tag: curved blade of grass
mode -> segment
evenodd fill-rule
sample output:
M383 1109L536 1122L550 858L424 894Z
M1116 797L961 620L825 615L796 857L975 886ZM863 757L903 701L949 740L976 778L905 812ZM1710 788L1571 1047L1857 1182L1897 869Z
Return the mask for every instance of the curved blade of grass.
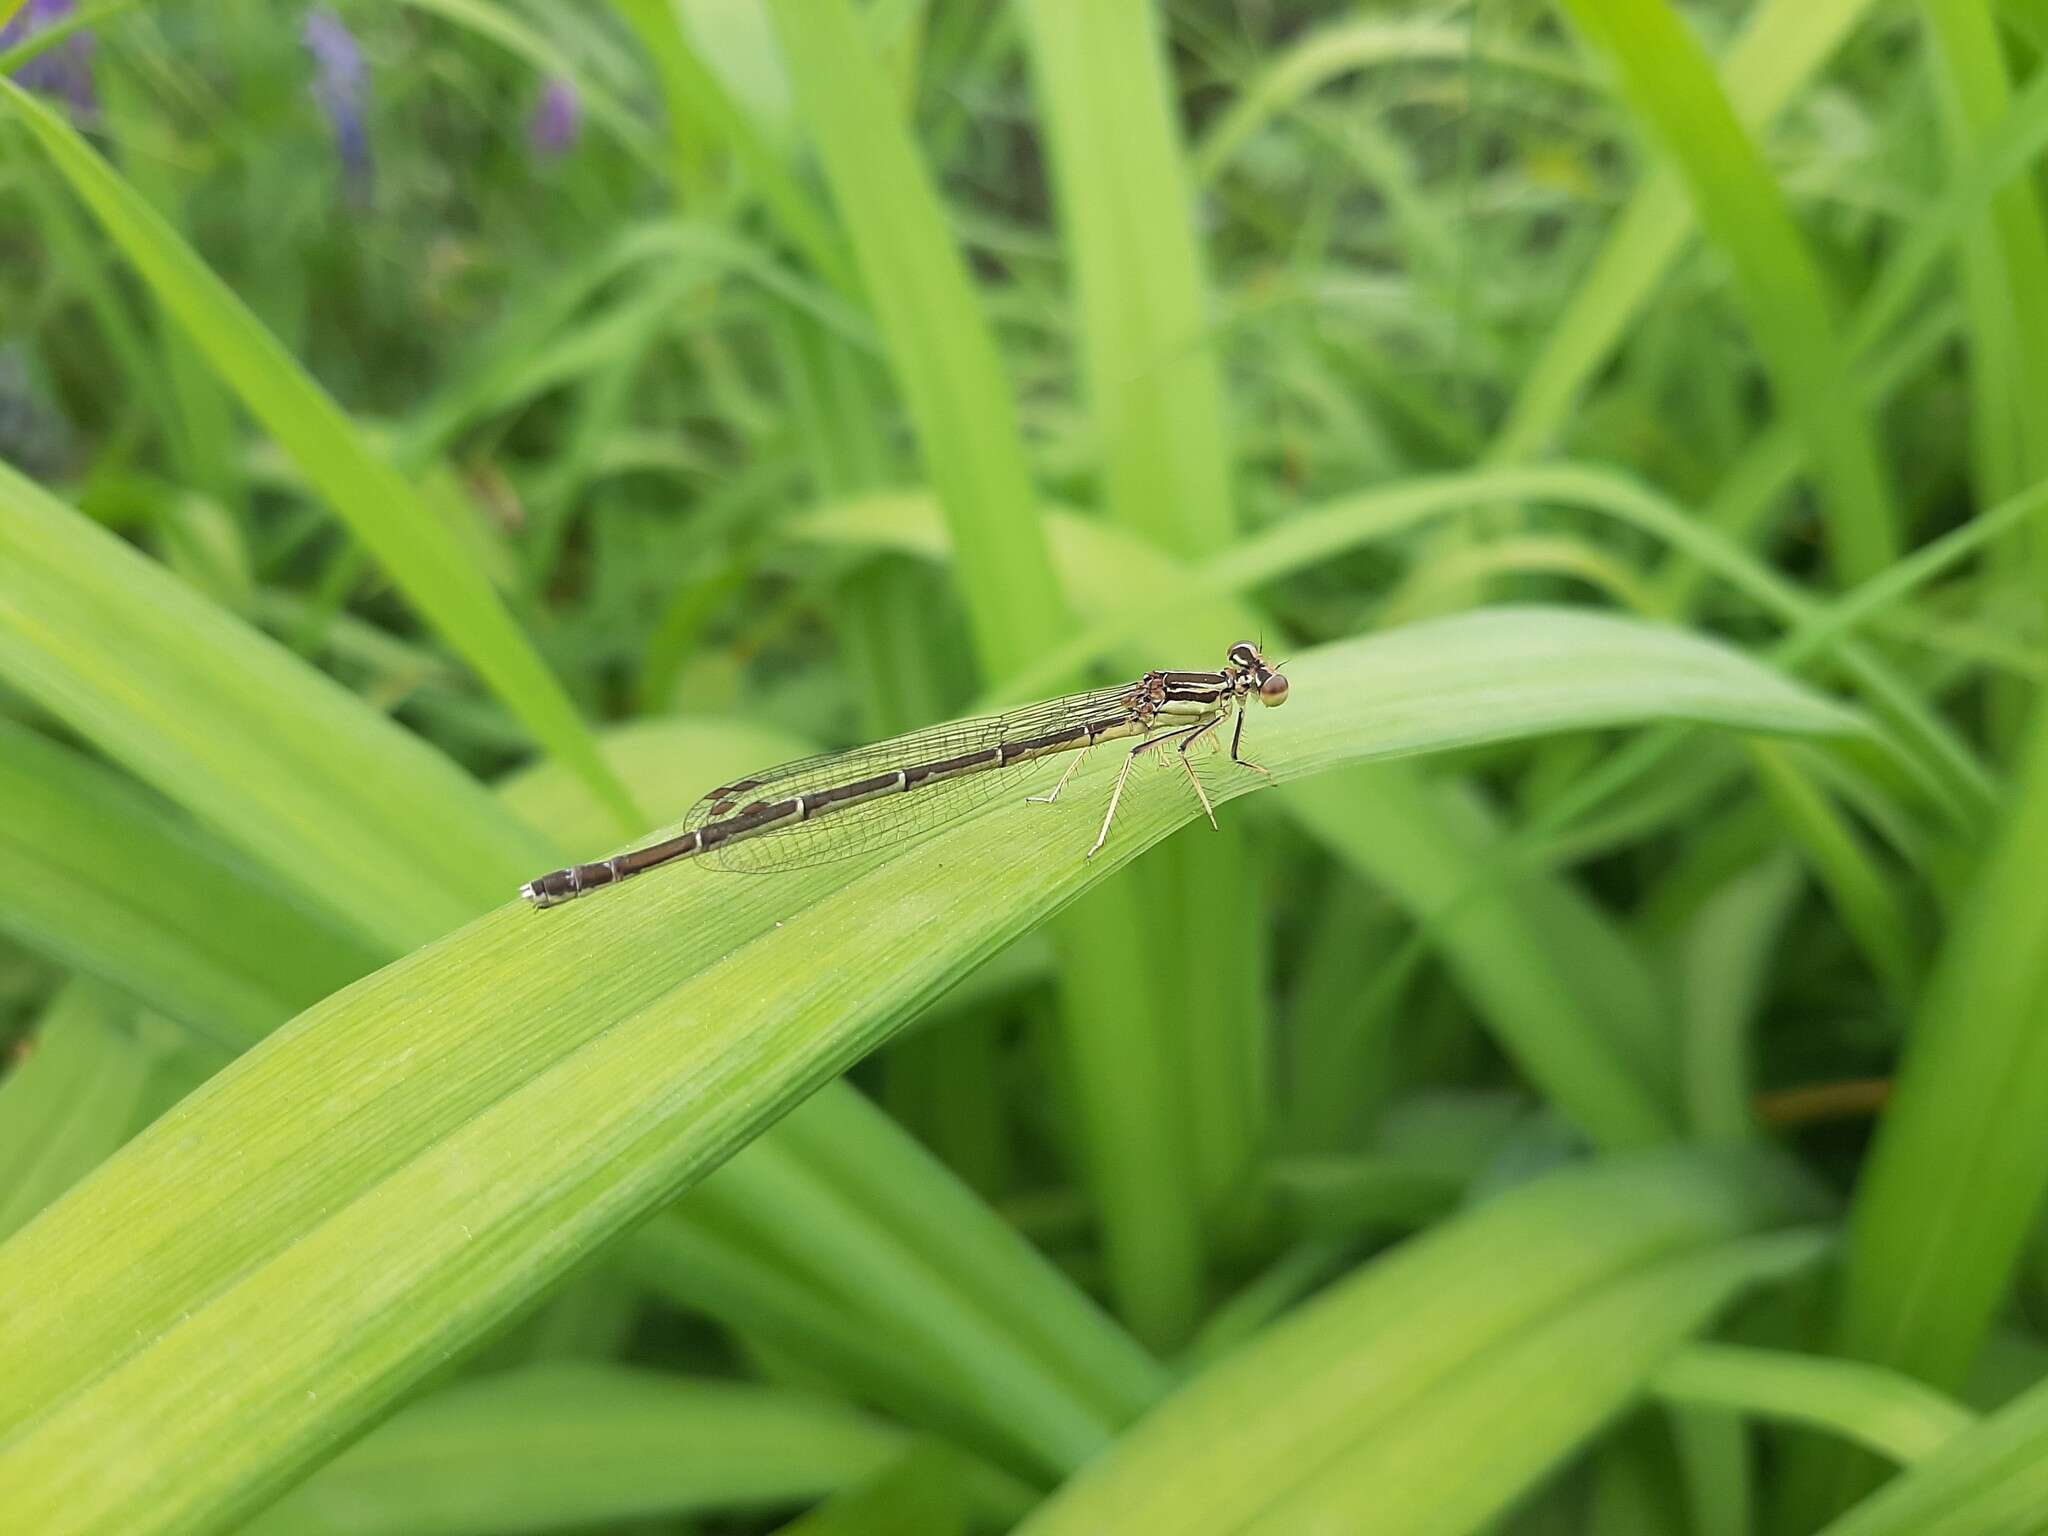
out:
M1163 1373L1013 1233L1006 1244L991 1235L1001 1222L882 1115L848 1089L815 1098L708 1180L677 1208L687 1222L771 1259L782 1274L808 1281L823 1302L852 1317L932 1382L931 1393L972 1426L966 1444L998 1443L1036 1478L1065 1476L1099 1452L1119 1427L1164 1388ZM956 1213L963 1207L976 1213L950 1243L928 1243L946 1225L928 1212L906 1222L906 1203L935 1193ZM910 1177L889 1195L878 1194L886 1166ZM992 1271L1011 1305L991 1305L986 1278ZM1094 1343L1113 1346L1115 1364L1088 1359ZM866 1152L865 1166L848 1174L846 1151L855 1146ZM1127 1385L1117 1375L1127 1359L1138 1378ZM1035 1311L1014 1311L1014 1303L1028 1299Z
M816 1252L797 1234L823 1225L868 1248L899 1242L918 1257L894 1287L864 1288L842 1275L833 1289L834 1308L886 1327L899 1353L915 1355L937 1386L925 1421L950 1431L985 1400L1004 1407L987 1415L987 1443L1023 1465L1063 1476L1159 1390L1158 1368L1042 1258L851 1089L838 1089L812 1100L800 1122L740 1158L702 1193L722 1206L740 1207L776 1250L768 1274L750 1276L750 1286L781 1285L815 1268ZM219 1031L218 1018L237 1020L245 1046L302 1006L376 964L367 952L339 978L286 962L305 945L279 896L231 860L210 873L203 861L161 893L181 920L155 939L171 988L122 953L126 934L71 927L63 935L92 962L171 992L198 1028ZM607 742L607 757L639 796L679 817L701 787L696 778L801 754L804 744L760 727L685 725L669 721L630 727ZM530 820L577 845L600 846L610 821L558 762L542 762L500 792ZM68 805L47 830L26 800L30 831L69 839L59 853L89 860L103 834L136 839L141 845L108 852L115 868L125 858L139 900L150 895L147 855L154 822L130 828L108 812L73 827ZM54 1189L47 1155L1 1182L19 1194L16 1226L126 1138L137 1122L124 1114L60 1166L67 1171ZM135 790L54 748L41 746L70 772L109 778L108 790L84 803L125 808ZM247 937L238 925L250 915L276 953L254 963L258 981L244 981ZM108 1089L134 1076L135 1045L124 1038L100 1074ZM765 1175L771 1167L815 1186L800 1207L779 1198ZM60 1147L78 1142L75 1133L49 1138L38 1114L18 1119ZM790 1337L802 1359L815 1337ZM727 1319L745 1327L751 1316L744 1308Z
M1177 634L1186 611L1215 593L1237 593L1473 505L1518 501L1555 501L1613 518L1682 550L1793 627L1778 660L1792 666L1830 655L1883 707L1897 734L1892 744L1927 789L1966 826L1996 800L1991 777L1962 738L1919 697L1917 690L1850 635L1874 614L2004 532L2048 512L2048 484L2003 503L1890 567L1884 574L1832 603L1820 603L1723 536L1635 481L1598 468L1561 464L1425 477L1338 499L1238 544L1191 571L1175 566L1156 551L1072 516L1052 515L1049 522L1062 575L1083 612L1106 614L1006 682L985 702L991 708L1028 698L1101 657L1128 655L1156 665L1162 637ZM944 558L944 538L928 498L906 493L834 506L791 525L798 535L828 542L871 543L928 558ZM1132 601L1131 592L1175 595ZM1156 648L1133 651L1142 636Z
M642 267L696 271L706 283L723 277L751 283L861 348L875 345L866 317L844 300L784 269L766 249L737 235L727 226L691 220L659 219L631 226L587 258L526 287L508 299L506 317L452 363L437 390L400 428L397 462L408 466L426 463L481 418L527 404L528 392L553 386L568 377L561 354L573 351L577 317L605 287L623 280L645 283L659 279L639 274ZM595 317L589 325L606 324L607 315Z
M1012 398L994 338L934 188L856 13L846 0L771 0L770 6L800 106L852 243L868 300L875 313L958 553L958 577L980 660L991 676L1005 676L1048 643L1059 629L1064 610L1038 524Z
M0 1079L0 1240L11 1234L104 1159L130 1134L145 1087L150 1057L131 1034L133 1007L96 982L72 981L56 997L37 1023L26 1059Z
M1247 1529L1248 1536L1285 1536L1333 1509L1371 1520L1381 1529L1421 1536L1460 1536L1478 1532L1568 1460L1641 1394L1647 1369L1753 1286L1775 1282L1811 1266L1826 1248L1826 1233L1811 1229L1755 1236L1665 1262L1606 1287L1583 1314L1556 1319L1502 1349L1479 1378L1457 1380L1427 1399L1421 1410L1311 1480ZM1474 1477L1469 1446L1476 1440L1500 1446ZM1629 1519L1607 1527L1615 1536L1632 1536L1643 1524ZM1502 1398L1519 1390L1527 1395L1504 1410ZM1403 1494L1388 1500L1381 1491L1399 1486ZM1550 1390L1527 1390L1530 1383L1558 1384Z
M1915 220L1859 303L1849 329L1850 344L1860 359L1859 380L1867 405L1875 406L1922 373L1954 327L1941 302L1925 303L1921 291L1953 247L2005 187L2031 170L2048 138L2048 76L2040 76L2013 99L2010 112L1977 135L1975 156L1947 181L1939 201ZM1768 428L1726 477L1707 511L1709 521L1751 544L1760 522L1795 479L1803 462L1796 434L1782 421ZM1674 603L1691 591L1692 573L1679 567L1669 582ZM1896 339L1886 340L1909 313L1915 324Z
M123 542L59 504L30 482L0 464L0 671L19 689L287 882L386 952L401 952L466 920L552 852L547 841L512 824L466 774L316 670L211 605Z
M1494 844L1478 808L1400 765L1374 763L1302 784L1287 791L1288 807L1324 844L1430 928L1430 940L1444 955L1458 983L1501 1046L1546 1097L1599 1144L1611 1147L1639 1146L1673 1138L1679 1124L1668 1071L1643 1033L1659 1027L1654 1016L1620 1016L1598 1006L1562 963L1555 935L1537 916L1545 901L1568 902L1576 893L1544 876L1511 885L1493 868Z
M1973 1413L1910 1378L1880 1368L1839 1360L1723 1344L1694 1344L1675 1356L1656 1376L1651 1390L1667 1402L1728 1410L1830 1430L1905 1465L1921 1462L1979 1422Z
M1694 232L1696 218L1677 174L1662 166L1653 168L1623 212L1523 382L1487 458L1499 463L1539 456L1561 429L1589 380L1598 372ZM1768 126L1830 57L1871 7L1871 0L1765 0L1752 13L1724 59L1721 78L1740 120L1754 131Z
M841 293L853 294L858 288L843 242L806 186L790 171L773 139L729 92L700 52L680 8L663 0L618 0L618 7L641 40L660 86L670 122L671 156L678 186L689 189L704 135L716 135L729 148L764 205L815 272Z
M1586 87L1587 73L1562 51L1512 46L1474 33L1473 27L1411 17L1384 19L1376 17L1318 28L1275 55L1210 124L1192 155L1192 172L1200 184L1214 180L1224 164L1268 122L1287 111L1296 102L1344 74L1381 65L1411 66L1423 59L1517 72L1551 83Z
M10 106L210 364L295 460L328 503L375 556L413 603L547 749L570 763L628 827L642 824L622 786L609 774L572 703L513 621L451 527L422 502L408 483L366 443L351 421L166 222L58 114L1 77L0 99Z
M1918 936L1903 893L1882 867L1856 825L1795 756L1762 744L1751 744L1748 755L1755 778L1845 927L1894 999L1906 1007L1917 994L1927 948Z
M492 861L504 860L498 888L558 856L549 840L525 834L456 777L476 805L454 811L420 778L415 761L439 762L419 743L266 642L194 601L187 591L114 540L31 494L24 496L31 527L42 513L54 532L77 531L77 557L64 566L88 585L83 595L58 582L55 594L33 581L33 567L18 568L27 626L21 633L24 679L53 662L72 669L50 697L60 708L118 714L113 742L141 764L166 750L157 717L129 715L131 687L152 703L178 704L172 723L205 745L262 743L264 747L208 757L205 772L175 777L167 787L223 797L265 796L278 768L278 743L289 741L309 759L350 770L349 786L409 791L371 800L343 799L320 811L322 783L303 784L306 823L363 821L372 807L393 848L433 849L469 816L483 824L478 846L492 852L467 873L478 884L449 898L481 906ZM643 784L658 781L679 814L704 774L786 757L801 749L756 727L739 730L664 732L662 759L627 749L621 767L644 769ZM167 947L187 940L197 951L169 956L183 967L190 1012L240 1019L250 1031L266 1028L291 1010L236 991L209 953L204 925L164 936ZM181 700L174 673L159 670L192 644L178 628L134 633L107 615L173 617L188 609L202 617L205 642L195 654L219 658L212 671L244 679L237 690L203 689ZM541 825L572 835L582 814L590 847L610 836L587 797L572 794L565 773L544 766L516 790ZM357 894L359 869L329 857L328 848L350 849L345 835L304 846L289 860L291 876L311 892L345 903ZM215 923L265 896L227 867L178 894L213 897L213 905L192 918ZM418 943L446 926L429 907L380 906L390 948ZM1050 1318L1072 1303L1063 1283L1042 1265L1030 1279L1040 1293L1027 1312ZM1099 1317L1077 1348L1096 1362L1114 1362L1130 1344ZM297 1006L326 990L301 973L280 974ZM819 1156L856 1165L864 1147L849 1139ZM1008 1345L1001 1320L986 1326L982 1355ZM928 1166L918 1187L928 1198L942 1175ZM123 671L111 658L124 651L149 661ZM104 648L108 654L98 670L75 670ZM273 932L284 915L279 910L263 931ZM525 847L529 863L510 864Z
M70 967L99 976L194 1028L241 1049L298 1009L375 968L381 954L276 883L263 879L229 850L97 763L0 720L0 908L0 930Z
M2041 205L2030 177L2003 186L1993 201L1988 222L1963 244L1961 268L1971 331L1972 425L1981 487L1987 498L2008 495L2048 474L2048 233L2044 233ZM2012 114L2012 90L1996 15L1980 0L1936 0L1922 8L1932 40L1928 62L1937 75L1939 100L1960 174L1980 161Z
M1120 1425L1157 1399L1167 1382L1161 1367L1126 1335L1108 1326L1101 1311L1077 1289L1043 1283L1053 1271L1047 1261L958 1180L927 1177L930 1161L912 1137L856 1093L823 1093L790 1118L783 1141L824 1173L846 1201L874 1214L878 1226L919 1262L948 1273L969 1306L994 1319L1004 1319L1107 1423ZM857 1161L845 1158L842 1148L859 1143L868 1153Z
M212 1079L1 1249L0 1523L56 1535L109 1526L136 1533L212 1524L247 1512L592 1249L709 1171L996 949L1197 814L1190 796L1134 794L1102 859L1081 860L1113 763L1076 777L1062 806L1001 803L883 862L747 882L689 866L553 913L503 909L326 1000ZM1344 761L1677 715L1747 730L1839 730L1854 718L1728 650L1682 634L1580 613L1530 609L1478 614L1313 652L1293 664L1297 704L1262 722L1261 759L1283 781ZM1215 783L1219 801L1259 787L1244 775Z
M1845 1282L1832 1342L1845 1355L1898 1369L1941 1388L1955 1387L1981 1347L2048 1191L2048 1063L2048 916L2039 897L2040 850L2048 845L2048 712L2038 708L2013 780L2009 810L1948 930L1921 998L1908 1048L1852 1207ZM1836 1454L1808 1471L1834 1509L1868 1477L1867 1464Z
M1764 991L1768 962L1801 884L1796 863L1780 853L1729 878L1702 907L1685 936L1677 961L1682 1012L1679 1077L1691 1130L1700 1139L1739 1143L1754 1134L1749 1038Z
M629 1237L626 1248L631 1273L654 1293L688 1311L708 1314L750 1343L790 1352L853 1399L873 1403L906 1422L933 1430L1004 1465L1039 1469L1041 1450L1020 1440L1012 1424L1000 1423L1000 1404L968 1404L946 1385L947 1370L935 1373L929 1353L906 1346L906 1335L867 1312L848 1308L840 1295L793 1271L780 1257L761 1253L745 1234L728 1233L706 1220L702 1207L686 1215L674 1210L657 1216ZM751 1150L716 1177L727 1178Z
M2014 498L1900 562L1833 605L1817 601L1726 538L1642 485L1606 470L1562 464L1425 477L1338 499L1220 553L1168 587L1136 582L1139 591L1173 591L1176 600L1112 601L1088 606L1109 615L1047 652L1038 663L1006 682L999 700L1026 697L1099 657L1118 654L1133 636L1146 634L1211 593L1240 592L1476 504L1552 501L1598 513L1649 533L1696 560L1794 628L1780 657L1792 665L1829 654L1885 709L1925 782L1944 791L1965 822L1995 799L1991 777L1960 737L1919 698L1916 690L1874 655L1845 638L1868 616L2003 531L2048 512L2048 484ZM807 536L904 538L909 549L930 538L930 530L914 530L916 501L906 497L883 504L831 510L794 526ZM1064 570L1080 530L1054 523Z
M1949 1438L1938 1450L1826 1527L1819 1536L2012 1536L2040 1530L2048 1503L2048 1386L2037 1386L1982 1422Z
M926 1445L916 1447L874 1477L827 1500L777 1531L777 1536L882 1536L899 1531L922 1536L973 1536L957 1469L949 1465L941 1447ZM1027 1499L989 1527L1008 1529L1034 1502Z
M1781 191L1723 92L1699 43L1667 0L1567 0L1567 8L1619 71L1622 89L1638 118L1652 127L1679 169L1709 239L1728 257L1754 344L1769 370L1782 407L1801 425L1825 506L1835 561L1849 580L1868 579L1890 563L1900 546L1901 524L1885 470L1851 381L1848 352L1834 319L1834 304Z
M1820 1249L1814 1233L1780 1230L1799 1203L1766 1167L1687 1154L1626 1160L1556 1173L1444 1224L1363 1269L1186 1385L1024 1524L1019 1536L1051 1536L1116 1528L1202 1533L1369 1529L1384 1536L1473 1532L1579 1446L1636 1394L1669 1352L1745 1287L1810 1261Z
M908 1444L903 1433L832 1402L776 1388L692 1379L608 1366L565 1362L494 1374L448 1387L409 1406L243 1528L240 1536L494 1536L505 1531L577 1528L654 1517L799 1507L874 1474Z
M1088 0L1031 0L1022 10L1034 56L1034 84L1052 153L1063 240L1073 277L1089 409L1100 450L1101 501L1111 518L1167 549L1187 556L1212 548L1235 532L1222 381L1199 246L1190 232L1191 200L1154 10L1146 5L1097 5Z
M845 1090L849 1105L804 1138L759 1148L759 1156L797 1178L830 1176L799 1210L779 1201L747 1157L704 1192L724 1206L742 1205L779 1255L768 1275L749 1278L754 1290L805 1270L807 1249L790 1228L827 1222L858 1244L903 1240L921 1255L910 1284L866 1291L841 1279L833 1305L887 1325L899 1351L916 1354L939 1387L926 1421L951 1430L982 1394L1006 1407L991 1416L990 1442L1027 1465L1061 1475L1099 1447L1157 1388L1156 1368L1070 1285L896 1129ZM187 922L161 940L167 960L189 985L175 994L203 1029L214 1015L243 1020L251 1040L329 988L288 967L275 977L290 1007L262 995L222 968L212 951L235 948L236 930L215 931L246 910L270 908L263 922L276 942L284 916L276 896L229 864L210 882L196 869L171 905ZM805 744L757 727L649 722L614 734L607 756L639 796L679 817L693 799L701 777L802 754ZM595 847L608 835L609 820L557 762L542 762L501 791L532 823L575 845ZM890 1169L889 1193L904 1210L889 1232L869 1178L864 1187L845 1187L876 1162ZM129 1134L125 1118L83 1163L66 1163L74 1177ZM66 855L88 856L101 824L89 817ZM110 935L93 953L119 970L122 958ZM821 1120L840 1094L814 1102L805 1123ZM54 1190L44 1189L19 1215L30 1215ZM1049 1434L1032 1431L1079 1422L1086 1427ZM936 1327L938 1318L963 1319L949 1334ZM1020 1410L1026 1400L1042 1406L1036 1419ZM745 1326L751 1315L743 1308L729 1319ZM136 798L115 780L111 791ZM817 1338L796 1335L800 1350ZM992 1291L985 1306L973 1293Z

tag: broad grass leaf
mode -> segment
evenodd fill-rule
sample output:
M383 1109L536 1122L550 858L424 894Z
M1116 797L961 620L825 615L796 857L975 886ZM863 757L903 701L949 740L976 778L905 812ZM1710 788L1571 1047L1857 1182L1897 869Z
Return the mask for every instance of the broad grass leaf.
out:
M883 862L754 881L686 867L547 914L503 908L325 1001L239 1059L0 1249L0 1349L15 1366L0 1388L0 1521L55 1534L110 1524L137 1533L214 1522L251 1510L446 1358L489 1330L578 1259L723 1161L989 954L1196 814L1190 797L1136 795L1103 859L1081 860L1110 763L1069 786L1079 805L1000 804ZM1309 653L1294 662L1295 703L1260 721L1259 754L1278 780L1370 756L1677 715L1750 730L1840 731L1855 717L1730 651L1683 634L1568 610L1495 610ZM1249 774L1217 785L1225 800L1257 787Z

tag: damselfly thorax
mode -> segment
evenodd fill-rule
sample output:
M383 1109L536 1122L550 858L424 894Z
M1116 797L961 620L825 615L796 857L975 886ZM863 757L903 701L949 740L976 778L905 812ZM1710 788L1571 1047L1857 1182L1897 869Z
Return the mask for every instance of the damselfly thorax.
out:
M1153 671L1122 687L1070 695L1004 713L935 726L868 746L803 759L754 773L711 790L692 809L683 834L651 847L541 875L520 888L524 898L544 908L676 860L705 856L722 869L755 872L786 870L854 856L935 828L986 802L1016 778L1011 771L1048 756L1071 753L1075 756L1049 792L1027 800L1054 803L1094 746L1135 738L1117 776L1090 859L1105 845L1130 774L1141 757L1175 754L1213 827L1214 810L1188 753L1235 716L1228 754L1233 762L1259 773L1266 771L1241 755L1245 707L1254 696L1270 707L1286 701L1288 681L1251 643L1239 643L1216 672Z

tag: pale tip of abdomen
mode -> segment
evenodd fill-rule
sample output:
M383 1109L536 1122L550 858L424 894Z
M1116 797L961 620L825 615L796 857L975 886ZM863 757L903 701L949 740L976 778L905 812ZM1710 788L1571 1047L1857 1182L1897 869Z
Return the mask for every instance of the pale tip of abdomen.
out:
M553 900L542 887L541 881L535 880L522 885L519 890L520 896L538 908L546 908L553 904Z

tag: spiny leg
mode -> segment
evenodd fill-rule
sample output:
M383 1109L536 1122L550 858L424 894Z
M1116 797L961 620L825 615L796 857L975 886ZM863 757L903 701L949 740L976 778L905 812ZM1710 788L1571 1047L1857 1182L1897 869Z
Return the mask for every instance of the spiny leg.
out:
M1270 772L1264 767L1241 756L1240 747L1246 710L1241 703L1238 707L1236 723L1231 744L1231 760L1270 778Z
M1065 770L1051 791L1046 795L1025 797L1027 803L1053 804L1070 779L1086 759L1094 743L1084 746Z
M1178 753L1199 801L1213 829L1219 830L1210 800L1193 767L1189 754L1195 743L1215 730L1222 718L1221 713L1198 726L1181 741Z
M1085 857L1091 860L1105 845L1118 803L1138 754L1153 743L1146 741L1130 750L1119 772L1097 840Z
M1098 838L1086 857L1090 859L1105 845L1120 798L1130 773L1141 753L1183 739L1192 733L1187 730L1174 730L1141 742L1127 753L1125 764L1119 772ZM1210 721L1193 728L1193 733L1198 733L1214 722ZM1202 793L1198 783L1196 792Z

